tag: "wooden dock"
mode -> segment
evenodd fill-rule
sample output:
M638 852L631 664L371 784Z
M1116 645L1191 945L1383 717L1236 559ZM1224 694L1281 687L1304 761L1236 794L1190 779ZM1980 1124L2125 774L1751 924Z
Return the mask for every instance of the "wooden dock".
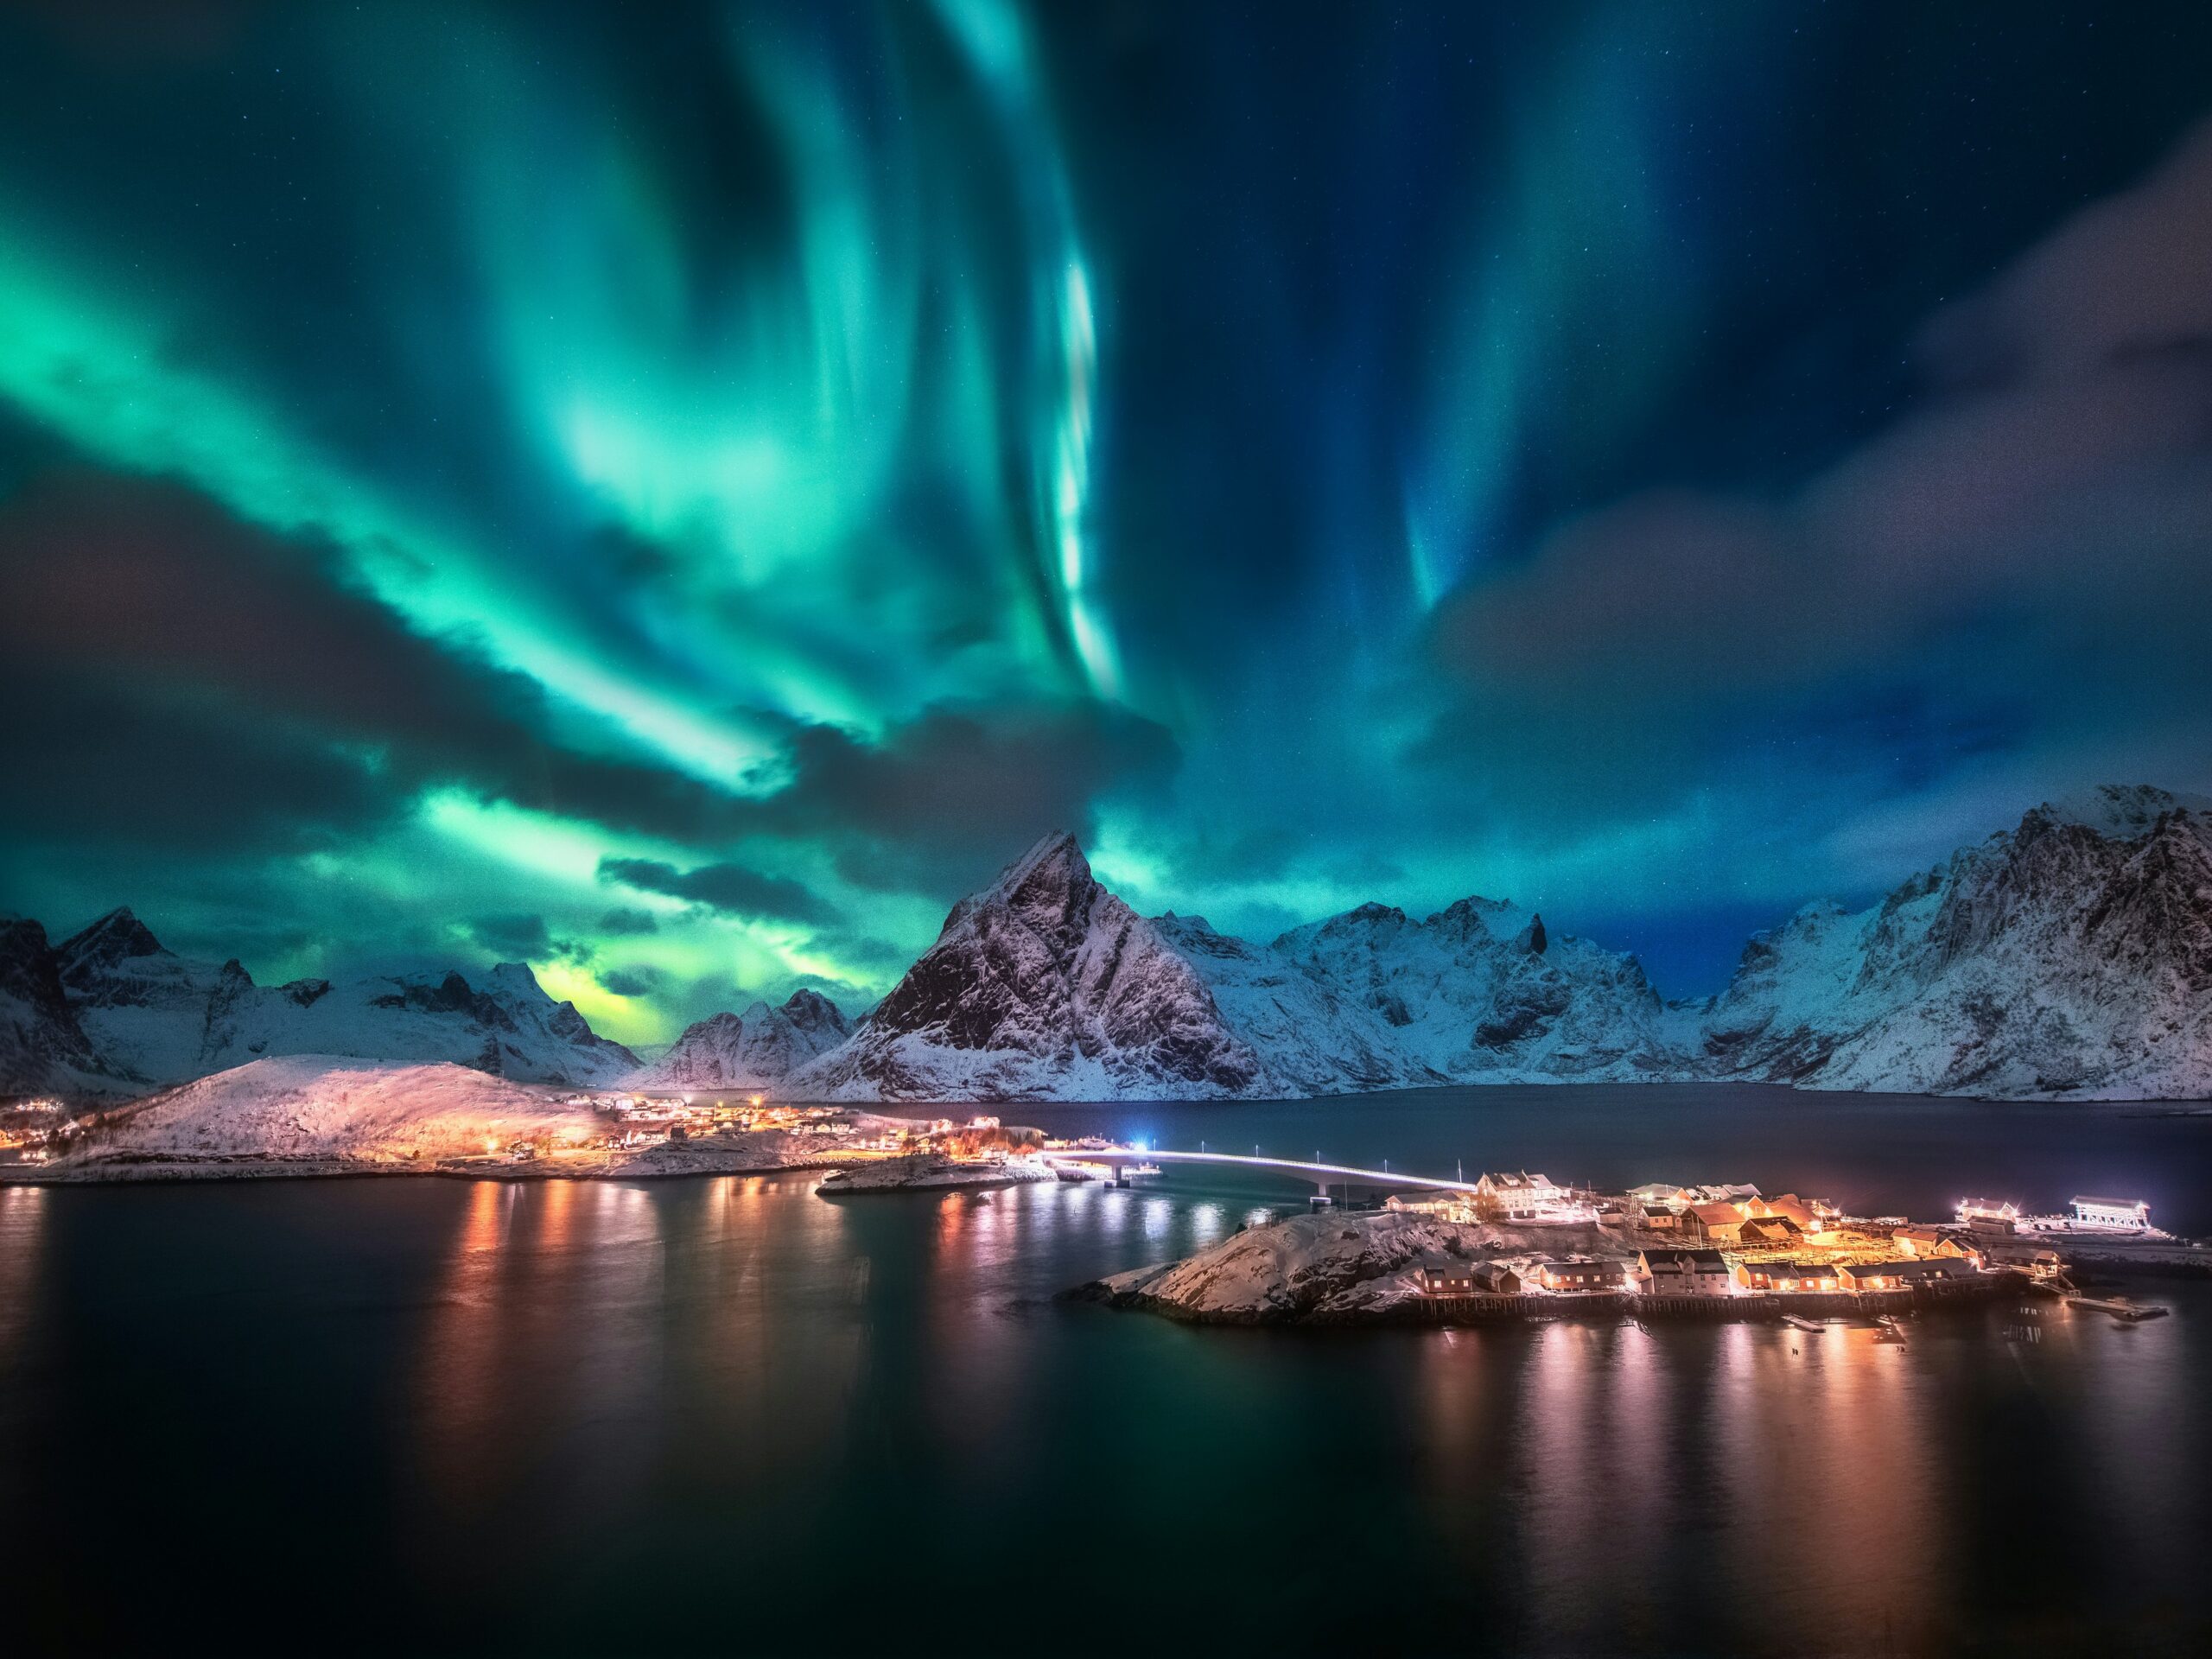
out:
M2063 1300L2067 1306L2107 1313L2121 1321L2132 1323L2166 1315L2170 1310L2164 1306L2139 1304L2123 1297L2099 1297L2077 1293L2063 1295Z

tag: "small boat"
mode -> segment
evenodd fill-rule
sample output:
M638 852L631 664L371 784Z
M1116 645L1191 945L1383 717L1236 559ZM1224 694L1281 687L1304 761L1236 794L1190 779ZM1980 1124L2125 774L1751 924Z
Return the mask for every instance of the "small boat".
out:
M1824 1332L1827 1328L1826 1325L1794 1313L1786 1313L1783 1315L1783 1321L1789 1326L1801 1332L1817 1334Z
M1874 1323L1878 1328L1877 1342L1903 1345L1906 1339L1902 1326L1893 1316L1884 1314L1876 1316Z

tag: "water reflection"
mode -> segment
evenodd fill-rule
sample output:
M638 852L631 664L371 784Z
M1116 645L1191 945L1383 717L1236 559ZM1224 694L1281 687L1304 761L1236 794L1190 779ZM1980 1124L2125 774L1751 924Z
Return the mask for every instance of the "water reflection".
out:
M45 1282L46 1236L49 1200L46 1189L34 1186L0 1186L0 1522L10 1509L23 1506L15 1490L25 1477L17 1437L42 1430L41 1414L30 1408L23 1381L32 1364L32 1334L42 1318L41 1288Z
M422 1335L416 1371L413 1459L427 1533L434 1538L558 1494L561 1504L618 1510L637 1480L633 1451L594 1431L599 1424L649 1420L661 1373L652 1307L664 1295L657 1211L632 1188L555 1180L533 1183L477 1182L470 1186Z
M40 1280L49 1194L41 1186L0 1186L0 1365L14 1361L35 1316L34 1294Z
M1261 1194L1230 1187L1134 1193L1068 1186L821 1199L808 1176L627 1184L340 1183L256 1191L0 1192L0 1398L14 1426L69 1423L68 1454L0 1457L0 1534L90 1535L101 1517L188 1500L221 1523L164 1529L165 1584L210 1583L240 1559L299 1559L296 1532L318 1540L299 1598L375 1609L450 1646L590 1650L941 1647L1124 1648L1145 1630L1063 1605L1003 1642L944 1587L969 1575L1069 1582L1133 1561L1144 1589L1129 1611L1188 1647L1798 1653L1945 1650L2110 1629L2126 1651L2204 1630L2212 1599L2203 1578L2212 1287L2176 1287L2174 1319L2134 1331L2051 1310L2041 1343L2005 1334L2036 1321L2017 1308L1915 1322L1906 1346L1877 1345L1869 1329L1628 1323L1353 1332L1208 1331L1051 1300L1070 1283L1184 1252L1232 1226ZM142 1563L70 1552L23 1591L50 1619L129 1603ZM150 1376L188 1406L130 1439ZM128 1442L87 1485L85 1449ZM240 1448L276 1442L242 1478Z
M1918 1652L1939 1641L1942 1591L1957 1572L1940 1518L1946 1511L1945 1468L1932 1439L1932 1414L1908 1349L1878 1342L1873 1331L1833 1325L1818 1337L1768 1326L1736 1325L1726 1332L1714 1442L1721 1488L1752 1517L1764 1515L1770 1523L1732 1526L1719 1533L1720 1566L1735 1607L1768 1602L1804 1636L1805 1651L1864 1650L1869 1632L1891 1649Z

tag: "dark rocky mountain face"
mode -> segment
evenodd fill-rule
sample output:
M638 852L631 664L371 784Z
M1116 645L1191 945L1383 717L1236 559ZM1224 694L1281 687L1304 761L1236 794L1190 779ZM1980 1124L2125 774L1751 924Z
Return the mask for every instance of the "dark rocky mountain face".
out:
M126 906L108 912L55 948L60 976L72 1001L79 1007L110 1007L143 1006L160 1000L174 988L182 970L181 960L167 950Z
M0 1096L73 1088L72 1072L97 1073L100 1065L69 1003L60 977L60 962L41 925L26 918L0 917Z
M949 1089L985 1098L1200 1096L1244 1092L1262 1076L1260 1059L1228 1029L1203 979L1155 929L1098 883L1071 836L1046 836L988 889L956 905L938 938L848 1043L793 1078L791 1090L818 1089L830 1097L936 1096Z

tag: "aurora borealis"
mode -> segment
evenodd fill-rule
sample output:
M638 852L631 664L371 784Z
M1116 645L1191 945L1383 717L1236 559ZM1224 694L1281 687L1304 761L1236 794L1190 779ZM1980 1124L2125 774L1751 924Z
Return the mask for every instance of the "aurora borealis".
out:
M1130 901L1258 934L1373 898L1421 909L1477 891L1536 903L1568 929L1643 952L1664 988L1708 989L1745 933L1816 896L1859 899L2046 797L2107 780L2212 784L2212 16L2195 8L1815 6L1358 7L930 0L876 5L53 4L0 17L0 902L64 930L128 901L175 948L242 958L258 977L522 957L612 1036L649 1043L711 1010L808 982L863 1004L888 987L957 897L1046 829L1072 828Z

